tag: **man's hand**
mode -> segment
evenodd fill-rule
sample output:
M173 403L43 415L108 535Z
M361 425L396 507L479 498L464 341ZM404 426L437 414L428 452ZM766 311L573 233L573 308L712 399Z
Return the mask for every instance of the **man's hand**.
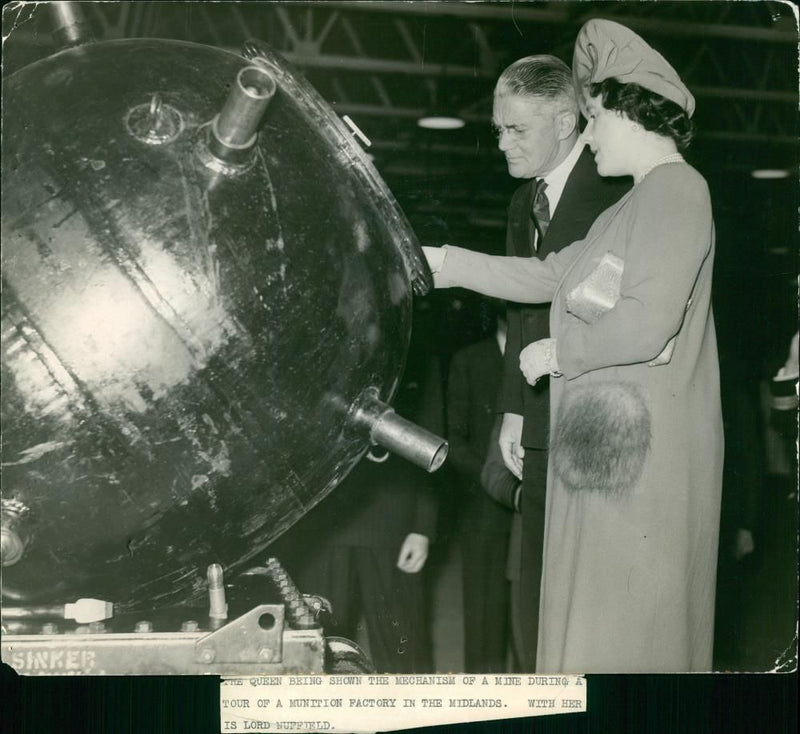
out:
M754 552L755 546L752 533L749 529L739 528L736 533L734 552L734 556L737 561Z
M524 450L521 444L523 421L523 415L511 413L504 413L499 438L500 448L504 463L507 467L518 479L522 480L522 470L524 454Z
M417 573L422 569L427 559L429 546L429 540L426 536L415 533L410 533L406 537L402 545L397 562L397 568L406 573Z

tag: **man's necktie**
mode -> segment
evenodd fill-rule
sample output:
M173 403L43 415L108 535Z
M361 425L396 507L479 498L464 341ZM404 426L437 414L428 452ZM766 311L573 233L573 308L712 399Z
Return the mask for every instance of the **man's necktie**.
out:
M543 178L538 178L535 183L533 201L531 215L538 233L536 248L538 250L550 224L550 215L549 202L545 192L547 185Z

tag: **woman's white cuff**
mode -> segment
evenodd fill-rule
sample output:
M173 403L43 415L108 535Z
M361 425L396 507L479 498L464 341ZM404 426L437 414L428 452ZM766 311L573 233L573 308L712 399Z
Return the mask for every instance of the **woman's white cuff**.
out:
M436 275L442 271L447 255L447 247L446 245L442 247L431 247L423 246L423 252L425 256L432 274Z
M545 356L545 364L551 376L556 377L560 377L564 374L560 370L557 358L557 352L556 339L551 338L546 340L544 346Z

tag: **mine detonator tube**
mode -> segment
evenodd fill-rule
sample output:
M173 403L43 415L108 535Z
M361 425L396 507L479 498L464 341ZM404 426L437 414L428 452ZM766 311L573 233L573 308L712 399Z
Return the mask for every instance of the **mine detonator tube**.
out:
M390 406L379 399L376 392L372 389L364 391L351 410L351 416L356 425L368 430L371 441L408 460L431 473L440 468L446 458L449 446L445 440L433 433L398 415Z
M86 20L78 2L59 1L50 3L50 12L53 25L52 36L58 47L62 48L79 45L93 40L90 26Z
M263 67L253 65L242 68L238 73L222 110L212 121L208 145L210 152L219 159L236 164L255 145L258 125L277 88L274 79Z

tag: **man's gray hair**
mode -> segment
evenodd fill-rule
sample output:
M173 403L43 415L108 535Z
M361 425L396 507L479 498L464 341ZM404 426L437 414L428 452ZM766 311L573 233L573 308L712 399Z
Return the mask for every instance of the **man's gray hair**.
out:
M558 58L550 55L533 55L516 60L502 72L495 86L495 94L511 94L536 97L563 104L565 108L577 111L577 103L571 71L568 65Z

